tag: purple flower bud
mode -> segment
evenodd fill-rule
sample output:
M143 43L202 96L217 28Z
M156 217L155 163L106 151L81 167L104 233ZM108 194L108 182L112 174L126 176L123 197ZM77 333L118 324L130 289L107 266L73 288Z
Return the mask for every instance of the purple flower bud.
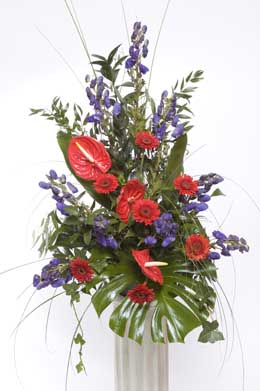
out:
M43 189L47 189L46 190L51 188L51 184L47 182L41 181L39 183L39 187Z
M230 252L225 248L223 248L221 252L222 255L227 256L231 256Z
M172 121L172 126L175 127L177 126L179 119L179 118L176 114L176 117L175 115Z
M156 112L153 116L153 124L156 125L158 124L160 120L160 117Z
M212 198L207 194L203 194L205 195L200 195L198 198L199 201L202 202L207 202Z
M161 95L161 100L165 100L163 99L167 98L168 95L168 91L166 90L164 90Z
M39 275L34 275L33 280L33 287L37 287L40 282L41 279Z
M113 116L118 116L120 114L121 110L121 104L119 102L115 102L114 106L113 107Z
M212 184L217 184L225 180L224 179L224 178L217 174L214 174L213 178L212 179Z
M61 260L57 258L53 258L50 262L49 265L52 267L58 266L61 262Z
M130 69L134 67L136 63L136 60L132 58L128 58L125 63L125 67L126 69Z
M144 240L144 243L149 246L151 246L157 243L157 239L155 237L151 236L147 236Z
M147 26L145 25L143 25L142 28L143 33L145 34L147 31Z
M212 252L214 251L210 252L208 258L211 260L217 260L221 258L220 254L216 252Z
M77 193L78 191L77 187L72 184L71 182L67 182L67 185L69 189L72 193Z
M51 286L54 288L56 288L60 287L66 283L66 279L61 277L62 278L55 279L55 280L51 282Z
M49 177L50 175L51 179L55 180L58 179L58 176L55 170L50 170L49 173Z
M172 236L169 236L165 238L162 243L162 247L166 247L170 245L176 238Z
M60 191L60 189L54 186L51 186L51 189L54 195L59 195Z
M117 250L118 248L118 244L116 240L115 240L113 236L108 236L106 239L107 247L109 247L113 249L113 250Z
M63 174L62 174L59 179L61 184L66 184L66 176Z
M90 83L90 86L93 90L95 88L97 81L96 77L95 79L92 79Z
M135 22L133 28L135 31L138 30L142 29L141 28L141 22Z
M142 55L145 59L147 57L148 53L148 48L145 44L142 49Z
M208 209L208 205L206 203L200 202L201 203L197 203L196 208L197 212L201 212L206 210Z
M180 125L177 125L172 134L172 137L176 138L180 137L183 133L184 132L184 128L183 124L178 124Z
M63 202L63 197L62 197L58 195L53 194L52 199L53 199L58 202Z
M149 70L149 68L142 64L139 64L139 69L142 74L146 74Z
M220 231L218 231L216 230L212 232L213 236L217 239L221 241L223 241L227 240L227 238L225 234Z

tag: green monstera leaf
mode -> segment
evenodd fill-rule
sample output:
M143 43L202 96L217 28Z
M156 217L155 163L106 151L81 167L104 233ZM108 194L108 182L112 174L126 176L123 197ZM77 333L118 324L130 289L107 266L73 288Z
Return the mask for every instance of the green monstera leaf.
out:
M104 272L104 277L107 281L96 292L92 298L92 302L99 316L115 299L121 295L121 300L111 314L109 325L112 330L121 337L126 336L140 344L142 343L146 321L148 321L147 315L149 308L152 312L151 329L151 335L153 342L159 343L172 342L183 342L188 333L199 326L204 325L213 309L215 304L215 293L209 283L212 278L213 270L215 275L216 270L212 262L204 263L203 267L197 269L195 274L190 267L191 264L184 260L171 260L171 264L163 269L164 283L162 287L157 286L157 284L152 283L155 290L155 300L151 305L147 304L143 305L132 303L128 297L122 296L130 287L144 281L144 275L137 273L136 266L130 255L121 252L119 255L120 262L115 265L109 265Z

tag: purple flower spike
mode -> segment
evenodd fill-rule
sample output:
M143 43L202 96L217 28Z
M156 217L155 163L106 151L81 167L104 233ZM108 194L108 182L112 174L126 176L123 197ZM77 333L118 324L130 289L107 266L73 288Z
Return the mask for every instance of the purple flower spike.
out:
M165 238L162 242L162 247L167 247L174 241L175 241L176 238L172 236L169 236Z

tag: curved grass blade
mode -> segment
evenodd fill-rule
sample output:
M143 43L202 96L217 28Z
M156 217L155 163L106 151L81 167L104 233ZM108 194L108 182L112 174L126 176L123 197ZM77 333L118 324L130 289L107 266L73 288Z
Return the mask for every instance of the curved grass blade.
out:
M53 300L51 300L49 304L49 306L47 314L45 329L45 343L48 348L48 328L50 316L53 302ZM52 297L53 299L56 294L58 288L57 287L54 291L54 292Z
M37 263L44 262L42 261L53 259L50 257L46 258L45 258L38 260L27 263L13 267L0 272L0 275L2 275L21 268L27 266Z
M65 292L61 292L41 303L26 315L21 320L17 325L13 331L12 330L11 337L16 332L17 328L19 328L22 323L31 315L38 309L55 298L63 294L65 294Z
M171 3L171 0L168 0L164 12L161 22L157 37L153 54L150 73L148 84L148 89L149 91L151 81L152 73L154 65L155 59L156 54L160 38L163 26L168 12L169 7Z

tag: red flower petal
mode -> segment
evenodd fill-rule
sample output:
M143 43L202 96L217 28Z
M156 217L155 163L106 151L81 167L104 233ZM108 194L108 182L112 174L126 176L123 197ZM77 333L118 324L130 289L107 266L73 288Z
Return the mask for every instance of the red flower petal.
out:
M94 273L94 271L87 260L84 260L78 257L70 262L70 270L73 277L78 281L83 283L84 282L88 282L92 280Z
M127 294L129 298L132 302L140 304L149 303L154 300L155 295L154 294L154 290L151 288L147 287L146 281L145 283L136 285L133 289L129 290Z
M120 194L117 200L117 203L116 212L119 216L122 222L127 223L128 221L131 210L134 203L136 201L143 198L145 193L145 185L144 185L136 179L135 179L128 181L121 189Z
M146 225L150 225L153 221L157 220L160 215L160 212L158 204L154 201L147 199L142 199L144 200L139 200L134 203L133 208L133 217L135 221L143 223Z
M163 283L163 276L158 266L146 267L144 263L152 261L154 260L150 257L150 253L149 249L145 249L143 250L132 250L132 254L138 264L141 268L143 272L147 277L153 281L158 282L161 286Z
M114 175L110 174L101 174L96 180L93 185L97 193L108 193L112 192L118 187L118 183L117 179Z
M155 148L159 145L159 141L153 134L148 131L140 131L136 134L135 141L135 142L140 148L145 149L151 149Z
M92 180L96 179L99 175L107 172L110 168L112 164L111 159L103 144L95 139L88 136L81 136L77 137L73 137L70 141L68 149L68 158L71 166L76 175L86 180Z
M185 251L186 255L190 260L197 261L204 260L208 257L210 250L210 244L209 239L201 235L192 234L186 239L185 246Z
M179 176L173 181L174 187L178 190L179 194L184 195L191 195L189 196L195 195L198 189L198 181L194 181L192 177L187 175L182 175L180 176Z

